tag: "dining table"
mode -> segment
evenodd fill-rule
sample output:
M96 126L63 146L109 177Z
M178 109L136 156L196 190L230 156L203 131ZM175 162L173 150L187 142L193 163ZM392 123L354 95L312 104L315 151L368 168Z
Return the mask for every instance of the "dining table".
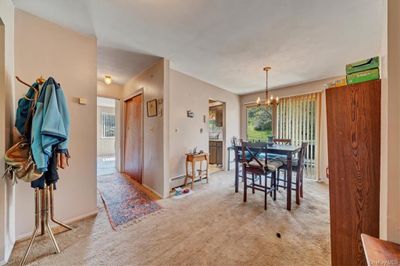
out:
M295 155L299 153L301 149L301 145L290 145L280 144L266 143L267 147L267 156L271 155L282 155L286 157L287 173L286 192L287 190L287 210L291 211L291 206L292 198L291 200L292 192L291 194L292 188L292 160ZM235 157L235 192L237 193L239 190L239 159ZM241 145L236 145L235 148L237 151L241 151L242 147ZM234 153L237 154L237 152Z

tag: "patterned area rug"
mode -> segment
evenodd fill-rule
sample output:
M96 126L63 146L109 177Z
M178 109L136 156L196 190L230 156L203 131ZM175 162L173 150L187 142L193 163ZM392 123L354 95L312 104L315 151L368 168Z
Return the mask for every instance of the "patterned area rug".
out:
M118 230L122 225L126 225L132 222L136 222L147 215L154 213L162 209L161 207L146 194L138 188L136 186L129 178L118 174L113 175L103 176L98 176L98 189L106 208L111 225L114 230Z

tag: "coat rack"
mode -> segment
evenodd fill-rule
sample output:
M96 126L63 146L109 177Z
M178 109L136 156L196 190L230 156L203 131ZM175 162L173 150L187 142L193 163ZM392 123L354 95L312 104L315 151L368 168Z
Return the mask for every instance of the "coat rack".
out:
M22 261L21 261L20 265L24 265L32 247L35 239L38 234L40 224L40 235L44 235L46 230L49 235L54 247L56 253L60 253L60 250L53 233L50 227L49 220L69 230L73 228L55 219L54 214L54 200L53 196L54 192L54 187L52 183L50 186L45 185L43 189L36 188L34 193L35 201L35 228L32 234L29 244Z
M61 222L54 217L54 183L49 186L45 184L43 189L35 188L34 194L35 202L35 228L30 239L28 247L20 264L20 265L24 265L28 256L30 252L40 227L40 235L44 235L46 231L49 235L54 247L56 253L60 253L60 250L49 223L51 221L56 224L69 230L73 228ZM36 98L31 99L27 98L29 100L37 100L38 94L38 89L32 86L18 77L16 76L17 81L34 90ZM64 164L68 165L68 161L69 155L62 154L60 158L60 166L63 170L65 166ZM41 76L36 79L37 84L42 85L46 80Z

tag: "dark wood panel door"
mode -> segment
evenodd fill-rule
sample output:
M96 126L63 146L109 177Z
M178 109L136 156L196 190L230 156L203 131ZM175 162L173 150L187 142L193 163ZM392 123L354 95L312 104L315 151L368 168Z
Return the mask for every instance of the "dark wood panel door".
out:
M124 169L125 173L140 183L142 183L142 152L143 138L142 121L143 117L142 108L142 94L139 95L125 101L125 136L124 159Z
M223 127L223 106L221 105L216 107L216 126L221 127Z
M222 164L223 158L222 160L223 153L223 149L222 144L224 143L220 142L217 142L217 157L216 155L217 159L216 157L217 164L222 165Z
M210 141L209 144L209 163L212 164L216 164L217 162L217 148L215 144L215 142Z
M375 237L379 236L380 147L380 109L381 96L380 89L380 80L351 85L344 87L328 89L326 93L328 138L329 181L331 226L331 237L332 265L366 265L361 239L361 233L365 233Z

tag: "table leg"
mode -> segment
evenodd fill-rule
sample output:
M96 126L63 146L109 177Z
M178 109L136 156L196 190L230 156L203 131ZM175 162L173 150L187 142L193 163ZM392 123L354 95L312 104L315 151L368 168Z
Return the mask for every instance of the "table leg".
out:
M202 159L200 162L200 166L199 177L200 181L199 181L201 185L202 181L202 173L203 175L202 170Z
M239 187L239 165L238 160L235 156L235 193L238 193Z
M192 164L192 179L191 188L193 191L194 186L195 176L195 162L193 159Z
M244 202L248 201L247 200L247 174L246 169L244 166L243 168L244 184L243 199Z
M287 194L287 210L291 210L291 193L292 175L292 155L290 152L287 156L287 188L286 186Z
M208 171L209 163L207 155L206 158L206 176L207 184L209 180L208 179Z
M186 161L186 174L184 182L184 186L188 185L187 184L188 174L189 176L188 167L188 161Z
M229 172L230 170L230 150L228 147L228 167L227 168Z
M300 205L300 176L298 172L296 174L296 204Z

